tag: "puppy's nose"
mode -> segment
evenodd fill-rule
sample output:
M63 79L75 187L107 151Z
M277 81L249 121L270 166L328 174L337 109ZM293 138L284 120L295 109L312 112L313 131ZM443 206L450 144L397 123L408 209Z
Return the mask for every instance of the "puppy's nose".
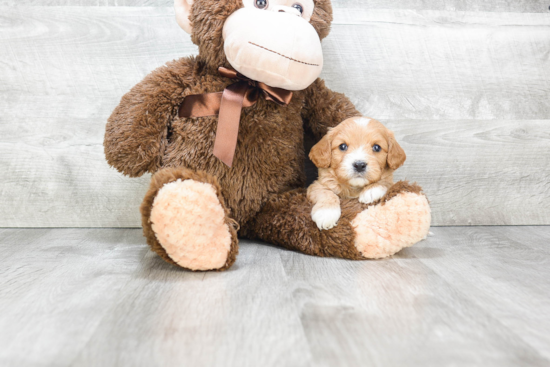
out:
M357 161L353 163L353 166L356 172L360 173L365 171L367 166L367 165L365 162L361 161Z

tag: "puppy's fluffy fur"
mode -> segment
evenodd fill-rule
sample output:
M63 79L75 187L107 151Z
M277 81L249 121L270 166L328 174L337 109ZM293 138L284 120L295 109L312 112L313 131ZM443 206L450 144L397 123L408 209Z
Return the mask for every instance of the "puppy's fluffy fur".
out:
M341 215L340 202L339 198L358 198L360 202L367 204L374 202L382 198L393 184L393 172L405 162L407 156L395 139L394 134L378 121L363 117L356 117L344 121L327 133L312 149L309 156L313 162L319 169L319 178L308 189L307 196L314 205L312 211L312 218L320 229L330 229L336 225Z

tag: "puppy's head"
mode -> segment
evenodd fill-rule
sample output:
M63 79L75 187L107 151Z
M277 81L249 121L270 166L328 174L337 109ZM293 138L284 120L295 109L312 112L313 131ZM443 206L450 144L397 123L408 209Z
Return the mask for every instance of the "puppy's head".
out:
M394 134L378 121L361 117L356 117L344 121L334 128L330 129L323 139L313 147L309 155L314 164L319 168L331 168L341 182L346 182L355 187L362 187L380 180L385 170L397 170L405 161L407 155L395 139Z

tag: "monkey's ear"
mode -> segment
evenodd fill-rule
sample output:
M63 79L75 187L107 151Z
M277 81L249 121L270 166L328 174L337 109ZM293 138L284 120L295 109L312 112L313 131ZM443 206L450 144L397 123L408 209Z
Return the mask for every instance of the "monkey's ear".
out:
M174 6L176 17L177 22L182 29L187 33L191 34L192 30L192 26L190 22L189 17L194 0L174 0Z
M331 137L329 132L312 148L310 152L309 157L314 164L319 168L329 168L331 163L331 149L332 151L331 142Z
M389 144L387 159L388 166L393 170L397 169L404 164L406 158L406 154L402 148L397 142L394 136L393 132L390 131L388 135L388 146Z

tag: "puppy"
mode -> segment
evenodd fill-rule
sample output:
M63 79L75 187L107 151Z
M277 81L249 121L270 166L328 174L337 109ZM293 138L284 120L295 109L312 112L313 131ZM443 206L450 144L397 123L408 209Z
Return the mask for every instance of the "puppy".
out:
M319 169L319 178L308 188L307 197L314 205L312 211L312 219L320 229L330 229L336 225L341 215L340 198L358 198L361 203L369 204L381 199L393 184L393 172L405 162L407 156L395 139L394 134L378 121L363 117L356 117L344 121L330 130L311 150L309 157Z

